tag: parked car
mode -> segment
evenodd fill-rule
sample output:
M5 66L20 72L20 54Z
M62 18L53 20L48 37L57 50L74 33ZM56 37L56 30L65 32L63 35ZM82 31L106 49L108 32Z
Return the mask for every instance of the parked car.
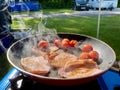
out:
M88 12L89 8L89 5L88 0L74 0L73 5L74 3L74 10L87 10Z
M111 10L115 8L117 8L118 2L118 0L101 0L101 9L106 9ZM98 9L100 5L100 1L98 0L89 0L89 5L91 9Z

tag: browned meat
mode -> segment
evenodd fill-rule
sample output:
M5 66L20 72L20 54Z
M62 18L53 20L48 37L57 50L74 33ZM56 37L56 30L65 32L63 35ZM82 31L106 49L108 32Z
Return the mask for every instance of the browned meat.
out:
M32 52L37 55L43 56L47 54L48 53L37 48L32 48Z
M29 72L36 74L44 75L48 73L49 72L51 68L49 64L48 60L46 60L41 56L37 57L33 56L29 57L23 58L21 60L21 63L24 69Z
M54 58L50 59L49 60L50 64L55 67L62 68L60 67L65 67L63 66L67 63L65 62L77 60L77 57L76 56L69 53L58 53L54 55L56 55ZM56 53L56 52L55 51L55 53ZM52 56L52 55L51 54L51 56Z
M52 52L47 54L43 57L48 60L49 60L49 61L54 59L58 54L59 56L59 53L57 52Z
M98 69L98 67L97 63L90 59L86 60L79 60L68 62L66 64L62 69L61 67L58 71L58 73L61 77L70 78L79 78L89 76L100 72L102 71Z
M59 48L55 46L50 46L46 49L42 49L38 48L33 47L35 48L32 48L32 52L37 55L44 56L47 54L51 53L49 52L54 52L58 50L59 50Z
M49 46L49 48L50 52L54 52L58 50L59 48L55 46Z

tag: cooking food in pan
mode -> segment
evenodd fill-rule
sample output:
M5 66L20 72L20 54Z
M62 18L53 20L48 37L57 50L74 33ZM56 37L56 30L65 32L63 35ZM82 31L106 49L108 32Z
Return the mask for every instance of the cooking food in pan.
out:
M76 85L85 83L95 79L100 76L104 73L109 69L110 69L116 59L116 56L114 51L109 45L104 42L100 40L86 35L76 34L72 34L60 33L62 34L57 34L58 36L54 38L55 35L48 34L41 36L33 36L22 39L16 42L11 45L7 52L7 57L10 64L18 70L25 76L32 79L38 82L51 85L60 85L64 86L69 85Z
M50 77L50 73L52 73L52 71L55 71L56 73L57 74L53 76L64 78L71 78L84 77L92 75L101 71L98 66L97 61L99 57L99 53L96 51L92 45L88 43L83 45L82 46L80 49L79 45L80 41L74 40L69 40L68 38L65 38L61 39L57 39L53 41L54 42L49 44L49 42L44 40L40 40L34 48L32 49L34 54L38 55L36 56L32 56L26 57L21 59L21 63L24 69L29 72L35 74L42 75ZM75 49L79 49L80 50L76 52L79 54L75 55L75 53L74 55ZM71 50L71 48L74 51L73 53Z

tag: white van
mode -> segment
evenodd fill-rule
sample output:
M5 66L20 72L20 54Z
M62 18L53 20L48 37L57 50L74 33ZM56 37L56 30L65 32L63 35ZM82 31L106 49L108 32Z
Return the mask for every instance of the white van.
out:
M101 0L101 8L104 9L108 9L113 10L111 9L117 8L118 2L118 0ZM95 9L99 8L100 2L100 0L89 0L90 9L91 8Z

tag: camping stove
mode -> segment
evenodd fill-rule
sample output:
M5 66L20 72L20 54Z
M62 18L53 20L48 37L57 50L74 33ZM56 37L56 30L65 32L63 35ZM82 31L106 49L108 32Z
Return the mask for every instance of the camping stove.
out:
M70 89L75 90L84 90L82 89L87 90L120 90L120 77L118 72L114 70L109 69L111 70L109 70L101 76L95 80L89 82L81 85L73 86L53 86L47 85L40 83L37 82L27 78L28 77L23 76L19 71L14 68L12 68L5 76L0 82L0 90L48 90L52 89L53 90L57 90L58 88L62 90L66 89L68 90L68 89L72 90Z

